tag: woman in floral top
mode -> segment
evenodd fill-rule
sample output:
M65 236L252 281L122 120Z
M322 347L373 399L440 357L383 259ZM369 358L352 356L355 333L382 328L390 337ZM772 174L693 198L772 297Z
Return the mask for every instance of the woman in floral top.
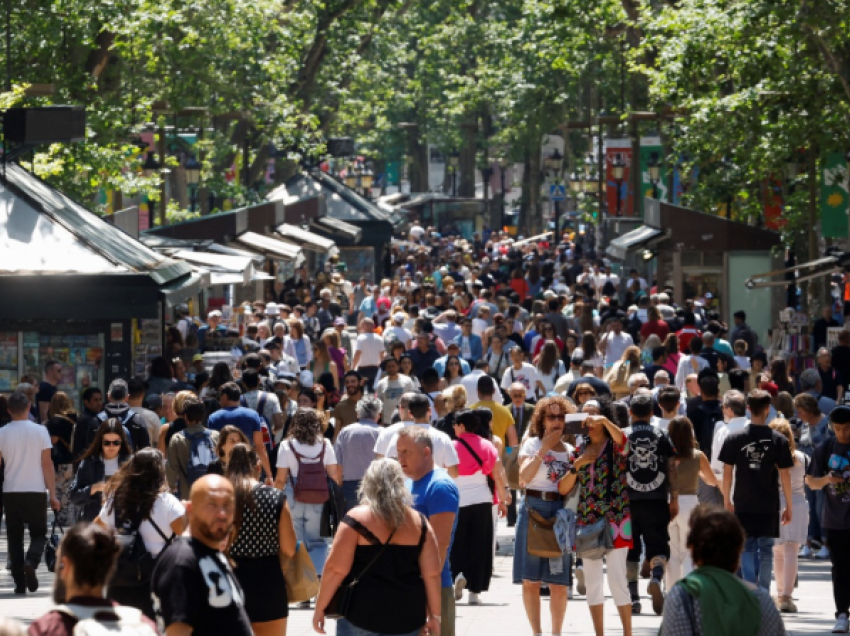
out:
M625 636L631 636L631 604L626 573L627 552L632 546L631 525L626 477L628 472L628 445L626 436L605 414L610 411L610 399L599 398L588 400L581 410L590 415L584 424L588 431L570 462L577 468L565 476L559 483L559 493L569 494L577 484L579 488L576 525L580 527L590 525L603 516L608 520L614 540L614 549L606 556L608 584L620 615ZM597 636L603 635L603 561L585 559L577 574L580 586L583 578L587 591L586 596Z

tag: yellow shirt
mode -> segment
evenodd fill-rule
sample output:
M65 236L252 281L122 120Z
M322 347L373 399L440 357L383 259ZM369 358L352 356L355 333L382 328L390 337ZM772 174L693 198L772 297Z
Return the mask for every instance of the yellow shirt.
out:
M514 425L514 420L510 410L503 405L492 401L481 401L468 407L472 409L479 408L485 408L491 410L493 416L491 424L493 435L500 437L505 448L507 446L506 433L509 428Z

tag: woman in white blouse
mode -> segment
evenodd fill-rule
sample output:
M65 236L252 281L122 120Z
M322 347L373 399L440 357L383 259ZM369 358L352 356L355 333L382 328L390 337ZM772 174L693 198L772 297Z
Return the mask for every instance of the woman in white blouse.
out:
M285 338L283 347L285 353L297 361L298 365L302 370L312 361L313 357L310 339L305 333L303 323L299 320L292 320L290 324L290 331L289 336Z

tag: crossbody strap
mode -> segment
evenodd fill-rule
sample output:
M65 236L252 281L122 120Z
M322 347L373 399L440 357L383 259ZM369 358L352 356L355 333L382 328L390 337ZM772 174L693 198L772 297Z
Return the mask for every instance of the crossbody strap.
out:
M352 588L363 578L383 554L389 545L397 529L393 529L386 542L382 546L375 556L360 572L349 584L349 587Z
M461 438L457 438L457 441L461 443L468 451L479 465L483 471L484 464L481 458L466 441Z

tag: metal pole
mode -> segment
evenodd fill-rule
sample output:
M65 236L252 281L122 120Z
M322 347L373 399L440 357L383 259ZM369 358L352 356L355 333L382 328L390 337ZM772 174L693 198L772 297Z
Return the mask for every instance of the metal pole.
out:
M555 216L554 225L554 245L557 246L560 242L559 222L560 218L560 201L556 200L554 203Z

